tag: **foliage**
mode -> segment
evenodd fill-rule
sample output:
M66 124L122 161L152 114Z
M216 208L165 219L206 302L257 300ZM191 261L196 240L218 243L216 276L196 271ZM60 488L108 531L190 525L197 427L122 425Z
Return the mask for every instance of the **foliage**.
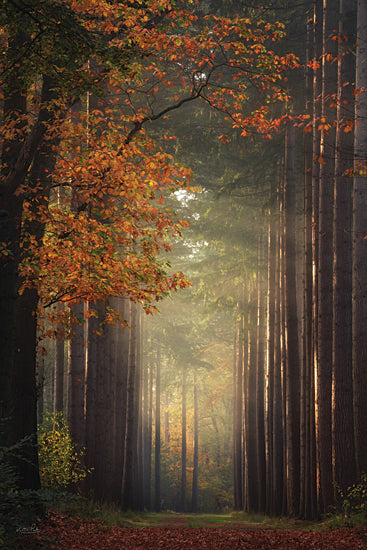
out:
M367 474L363 473L359 482L349 487L344 492L340 487L336 485L337 499L337 505L331 508L329 515L331 519L330 521L332 525L342 525L348 527L361 524L366 524L367 520Z
M52 414L47 413L43 422L38 428L39 461L40 467L40 475L42 487L59 491L64 489L83 480L89 472L83 465L83 451L78 452L72 440L69 429L62 413Z
M39 517L43 515L45 509L51 505L55 505L55 499L53 494L48 491L38 490L20 490L18 486L18 478L12 462L21 456L23 447L30 444L32 438L26 437L15 444L7 447L0 447L0 548L13 549L14 540L21 534L28 533L34 533L37 528L37 521Z
M0 12L4 32L23 41L17 54L23 85L28 87L32 108L22 114L22 128L11 118L3 122L4 134L9 143L28 139L43 117L42 135L37 145L46 151L45 159L57 156L51 167L41 165L36 180L25 178L16 190L16 195L24 197L24 229L21 244L23 261L20 267L25 286L36 286L43 306L59 301L104 299L110 295L129 295L147 305L188 283L181 273L169 277L166 265L157 260L160 250L169 247L168 240L172 235L179 236L184 223L173 219L173 213L164 208L163 191L187 185L189 170L178 167L164 149L172 136L166 135L155 145L142 128L186 103L198 99L226 116L230 125L244 134L256 132L266 136L280 123L270 113L271 104L289 98L280 81L287 67L298 67L294 56L278 56L272 48L285 35L282 24L236 18L230 19L206 15L201 23L192 6L185 10L177 8L164 0L125 5L120 2L68 1L56 4L57 14L51 14L47 3L27 6L25 11L13 3ZM5 40L2 71L7 75L15 71L11 53ZM87 92L102 99L95 109L86 107L83 96ZM35 221L46 228L45 237L41 239L30 229ZM58 189L64 196L62 204L56 204L50 189ZM42 96L48 77L51 81L48 98ZM4 243L4 255L11 254L11 248ZM76 101L80 106L67 116ZM95 55L96 65L86 62Z

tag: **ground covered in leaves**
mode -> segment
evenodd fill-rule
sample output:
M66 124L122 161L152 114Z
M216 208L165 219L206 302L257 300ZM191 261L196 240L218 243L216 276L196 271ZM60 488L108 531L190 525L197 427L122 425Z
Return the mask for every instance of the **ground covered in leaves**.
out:
M169 550L237 550L273 549L292 550L308 549L319 550L342 550L367 549L367 530L337 529L324 531L284 530L270 528L264 529L253 525L233 524L218 526L190 527L184 515L175 517L164 526L150 527L121 527L108 525L100 521L92 521L55 513L51 513L42 524L29 530L16 545L15 548L24 550L50 548L65 550L150 550L154 549Z

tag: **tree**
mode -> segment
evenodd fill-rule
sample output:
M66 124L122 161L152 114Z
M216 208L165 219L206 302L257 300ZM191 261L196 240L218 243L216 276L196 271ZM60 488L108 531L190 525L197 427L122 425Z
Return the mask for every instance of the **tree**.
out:
M299 398L300 394L299 379L299 360L296 273L296 249L295 236L296 232L295 221L296 199L295 162L295 130L292 123L288 123L286 130L285 161L284 212L284 232L285 272L285 319L286 341L286 437L287 477L287 493L288 513L294 516L299 513L299 462L300 452L299 429Z
M199 466L199 422L198 403L198 399L197 376L196 371L194 371L194 383L193 387L194 395L194 404L193 402L194 410L194 445L193 468L192 493L192 499L191 508L192 512L198 512L198 488Z
M337 121L335 155L334 218L334 290L333 301L334 305L333 318L333 428L334 482L343 492L356 482L356 472L354 438L352 342L352 220L352 178L347 176L351 158L353 158L353 132L348 131L349 115L346 105L350 107L353 103L352 86L355 70L348 43L354 41L356 16L356 2L341 2L338 35L338 72Z

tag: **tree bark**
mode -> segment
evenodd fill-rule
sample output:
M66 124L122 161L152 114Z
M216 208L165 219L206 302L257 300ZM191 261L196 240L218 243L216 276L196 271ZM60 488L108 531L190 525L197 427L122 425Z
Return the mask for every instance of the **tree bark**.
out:
M161 361L159 349L157 351L156 378L156 391L155 414L155 511L160 513L161 507L161 455L160 457L161 449L161 413L160 409L161 391Z
M242 379L243 371L241 347L242 342L241 333L241 325L239 320L237 324L234 359L233 386L233 471L234 493L234 506L235 510L239 510L243 509L242 489L242 430L243 408L242 392L243 386Z
M353 56L346 49L343 40L338 46L338 86L336 147L335 170L334 209L334 283L333 338L333 450L334 475L333 482L344 492L356 482L356 471L354 437L353 398L352 333L352 179L344 174L350 166L350 160L353 156L353 132L344 132L344 121L350 118L349 112L353 103L352 87L355 71ZM356 0L340 0L339 36L349 36L349 43L353 43L355 36Z
M256 425L257 457L258 465L257 469L258 501L258 511L265 512L266 506L265 502L266 496L266 471L265 448L265 411L264 407L265 383L265 319L264 302L265 298L264 281L264 247L263 230L260 229L258 244L258 265L257 288L257 342L256 365Z
M187 458L187 443L186 439L187 435L187 374L185 366L182 373L182 405L181 428L181 443L182 447L181 456L181 484L180 507L183 514L186 510L186 480Z
M356 84L357 94L359 89L365 89L357 98L355 105L355 126L354 159L353 218L354 257L353 262L353 359L354 393L355 437L357 468L358 476L367 471L367 371L366 367L367 361L367 240L366 235L367 229L367 173L366 169L367 147L367 97L366 93L367 83L367 7L366 1L358 0L357 31Z
M300 389L299 385L300 379L298 341L297 293L296 276L296 229L295 225L296 203L295 158L295 129L293 123L289 121L286 131L285 181L284 198L284 225L285 277L285 318L286 340L286 416L287 446L287 501L288 515L297 516L299 512L300 481L299 474L300 443L299 438L299 418L300 414L299 405Z
M127 394L126 417L124 452L124 463L122 479L121 500L123 510L132 509L136 509L137 503L137 488L136 484L137 480L136 464L137 460L137 418L135 417L136 409L135 405L136 393L135 383L136 379L136 306L131 302L130 309L131 329L129 341L129 357L127 381Z
M194 445L193 468L192 493L192 503L191 508L193 513L196 513L198 510L198 496L199 498L198 490L199 468L199 425L198 402L198 397L197 376L196 369L194 372L194 385L193 389L194 393L194 399L193 403L194 407Z
M84 303L72 303L71 310L77 322L74 326L74 333L69 345L69 374L68 391L69 395L68 406L68 411L69 425L72 438L76 444L78 451L85 447L86 442L85 431L84 398L85 392L85 344Z
M336 75L333 64L328 59L328 55L336 56L335 41L330 40L331 35L336 26L334 9L329 0L323 0L323 41L322 74L322 109L321 118L322 124L320 150L319 230L318 279L318 316L317 320L318 340L318 363L317 367L318 401L318 439L320 478L320 485L322 501L322 509L325 513L333 502L332 449L332 408L331 404L332 388L332 366L333 290L333 206L334 172L334 157L335 133L332 126L332 122L335 117L335 112L329 108L330 94L336 93Z
M246 504L248 512L256 512L258 509L258 493L257 489L258 469L256 435L256 306L254 302L254 292L249 290L249 311L248 334L248 373L247 377L248 383L247 390L246 431L246 454L247 468L246 472L247 476L246 482L247 488L247 493Z

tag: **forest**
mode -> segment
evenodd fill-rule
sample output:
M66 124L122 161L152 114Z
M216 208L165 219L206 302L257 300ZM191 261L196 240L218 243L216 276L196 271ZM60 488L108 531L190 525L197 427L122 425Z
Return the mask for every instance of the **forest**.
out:
M362 0L306 0L296 3L282 0L9 0L0 5L0 345L1 351L0 378L0 535L22 523L11 511L32 499L34 512L39 514L46 490L79 494L91 501L129 511L226 513L236 511L314 520L346 504L367 513L367 68L367 4Z

